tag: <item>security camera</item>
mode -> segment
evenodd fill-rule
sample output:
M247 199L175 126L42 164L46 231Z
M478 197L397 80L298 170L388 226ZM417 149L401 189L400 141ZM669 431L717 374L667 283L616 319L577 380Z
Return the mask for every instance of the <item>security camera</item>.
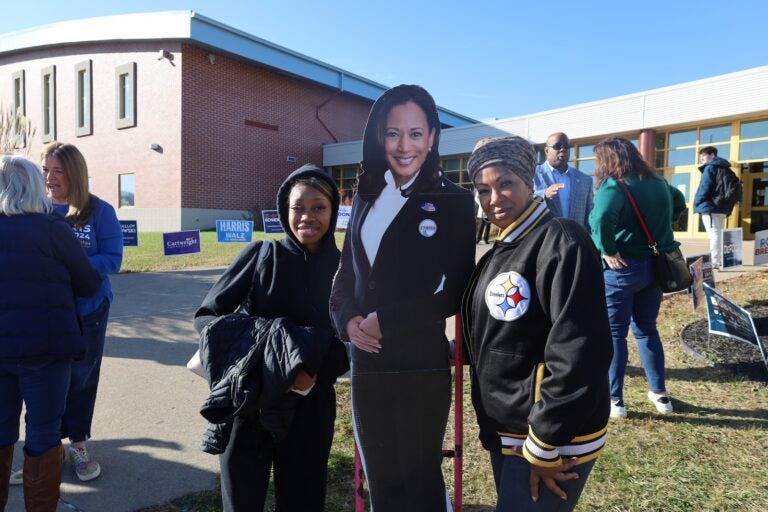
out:
M170 61L174 60L173 59L173 55L168 50L160 49L158 53L158 60L167 59Z

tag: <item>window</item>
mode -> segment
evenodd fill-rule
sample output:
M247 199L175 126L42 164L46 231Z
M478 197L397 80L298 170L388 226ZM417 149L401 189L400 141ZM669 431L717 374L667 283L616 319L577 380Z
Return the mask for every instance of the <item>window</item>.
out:
M596 162L594 152L595 144L580 144L576 145L573 145L571 151L572 164L579 170L587 175L592 176L595 174L596 166Z
M50 66L45 68L41 72L42 120L41 124L42 132L41 134L43 143L53 142L56 138L56 66Z
M342 205L351 205L354 194L356 189L359 166L345 166L343 167L336 167L332 168L331 175L336 183L340 193Z
M135 174L121 174L119 177L119 207L131 207L135 206Z
M116 97L116 124L117 130L136 126L136 63L129 63L124 65L117 67L115 71Z
M666 166L670 167L692 165L698 165L698 151L705 146L713 146L717 148L719 156L727 160L730 159L731 151L730 152L731 125L722 125L667 133L661 132L656 133L655 152L655 168L660 169Z
M455 158L447 158L442 160L441 165L445 175L449 180L456 184L461 186L466 189L472 190L472 184L468 174L467 165L468 157L459 157Z
M654 165L656 169L661 169L665 167L666 157L666 139L667 135L666 132L657 132L655 139L655 158Z
M93 119L92 114L92 61L88 60L75 65L75 91L76 95L75 99L76 117L76 134L78 137L92 135L93 131L92 123Z
M696 149L696 139L697 131L694 129L685 131L673 132L669 134L667 162L667 166L672 167L686 165L695 165L697 160Z
M719 142L725 142L730 140L731 134L731 125L723 125L725 126L709 127L700 129L699 143L704 146L713 144Z
M723 125L721 126L709 127L701 128L699 131L699 150L703 147L708 146L712 146L716 148L718 152L718 156L727 160L730 160L730 149L731 125Z
M740 132L739 159L743 161L768 159L768 120L757 121L741 123Z
M25 74L24 70L16 72L12 74L13 87L13 105L14 111L19 113L22 115L26 115L25 102Z
M26 131L20 122L26 114L25 101L25 72L22 70L12 74L13 107L14 121L13 131L18 137L16 144L18 148L22 148L26 146Z

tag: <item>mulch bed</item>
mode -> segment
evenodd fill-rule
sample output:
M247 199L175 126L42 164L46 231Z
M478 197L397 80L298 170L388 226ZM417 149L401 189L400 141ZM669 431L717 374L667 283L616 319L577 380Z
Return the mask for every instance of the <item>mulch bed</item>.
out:
M741 341L708 332L708 319L703 319L691 323L684 327L680 334L680 340L684 349L698 358L707 362L711 365L726 369L752 380L768 382L768 369L765 365L758 347ZM768 306L757 306L750 308L746 308L752 315L756 329L761 338L764 347L768 347Z

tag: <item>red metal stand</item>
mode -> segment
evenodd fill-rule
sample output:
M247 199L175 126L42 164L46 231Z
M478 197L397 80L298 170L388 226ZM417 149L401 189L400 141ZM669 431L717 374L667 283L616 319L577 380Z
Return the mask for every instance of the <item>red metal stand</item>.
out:
M463 459L463 375L464 353L463 330L461 316L455 315L455 343L451 362L454 368L454 446L452 450L443 450L443 457L452 457L454 461L454 499L453 508L454 512L462 512ZM363 486L365 477L358 449L355 442L354 452L355 466L355 477L354 481L355 489L354 507L355 512L364 512L365 507L364 503Z

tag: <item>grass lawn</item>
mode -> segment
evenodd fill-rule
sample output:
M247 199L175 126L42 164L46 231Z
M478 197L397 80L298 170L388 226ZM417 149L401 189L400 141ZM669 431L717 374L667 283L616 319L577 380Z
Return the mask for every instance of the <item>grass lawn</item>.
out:
M704 311L693 315L689 298L684 293L664 298L658 323L666 351L667 387L673 398L676 413L660 417L645 396L647 388L636 350L632 348L625 386L625 401L629 416L626 420L611 420L608 444L593 471L577 510L622 511L731 511L760 512L768 510L768 482L765 455L768 450L768 386L765 381L755 382L718 368L711 368L681 350L677 333L688 323L704 317ZM328 512L348 512L353 510L353 442L348 384L339 384L336 435L330 461L327 506ZM465 388L464 442L464 510L469 512L494 511L495 493L488 457L477 441L477 432L467 384ZM743 306L768 304L768 272L760 272L718 283L720 291ZM186 496L143 512L197 511L211 512L220 510L219 493L212 491ZM225 265L242 245L212 249L206 255L206 245L215 245L215 233L203 233L203 254L180 267ZM126 271L137 271L151 267L149 262L126 252ZM451 495L453 490L452 460L447 459L444 468ZM140 238L140 244L160 247L159 238ZM177 263L186 257L165 258Z
M201 236L201 252L196 254L163 257L162 233L138 233L138 247L125 247L121 272L138 272L175 270L197 268L226 267L233 259L247 244L243 243L217 243L215 231L202 231ZM284 238L285 234L265 234L261 232L253 232L253 240ZM340 249L343 239L343 233L336 233L337 243Z

